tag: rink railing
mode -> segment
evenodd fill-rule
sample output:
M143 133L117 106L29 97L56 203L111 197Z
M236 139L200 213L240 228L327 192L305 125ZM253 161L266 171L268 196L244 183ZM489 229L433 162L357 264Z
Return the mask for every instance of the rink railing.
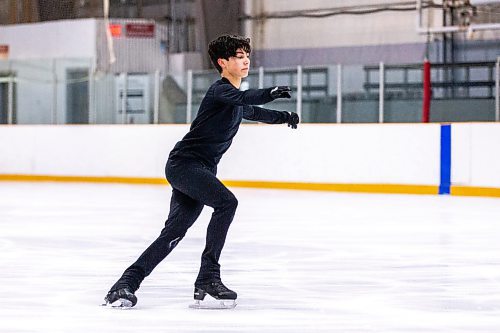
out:
M201 100L210 84L219 77L215 70L191 71L179 76L166 75L158 70L151 73L125 73L117 74L96 72L91 59L77 59L46 59L19 61L0 61L0 123L9 124L137 124L190 123L194 118ZM374 65L347 65L337 64L311 67L271 68L260 67L252 70L242 85L242 89L269 87L279 85L290 85L293 91L291 100L280 100L267 104L268 108L298 112L303 123L422 123L422 107L423 93L422 72L423 64L393 64L381 63ZM442 64L436 63L431 64L432 84L431 122L482 121L500 121L500 57L494 62Z

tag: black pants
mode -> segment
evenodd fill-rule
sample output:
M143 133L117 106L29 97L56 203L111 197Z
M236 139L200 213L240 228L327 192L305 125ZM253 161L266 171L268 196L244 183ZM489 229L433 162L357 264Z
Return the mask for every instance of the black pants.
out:
M206 238L206 245L201 258L201 265L195 285L201 284L215 280L220 279L220 271L219 258L224 245L227 233L234 216L238 203L236 198L216 177L216 168L212 169L195 160L168 160L165 171L167 179L173 188L169 215L161 234L123 274L111 290L127 287L131 288L135 292L144 278L150 274L153 270L175 247L200 215L204 205L215 208L208 226Z

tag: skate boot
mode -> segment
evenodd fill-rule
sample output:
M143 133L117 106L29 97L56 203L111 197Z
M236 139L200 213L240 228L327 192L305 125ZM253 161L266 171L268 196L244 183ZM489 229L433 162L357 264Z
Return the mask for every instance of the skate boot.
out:
M230 309L236 306L237 293L233 291L228 288L219 280L203 284L196 284L194 291L194 297L195 303L189 307L200 309ZM210 300L204 301L207 294L217 301L214 302Z
M105 301L105 306L109 306L121 308L130 308L136 305L137 301L137 297L127 288L123 288L115 290L109 292L104 299Z

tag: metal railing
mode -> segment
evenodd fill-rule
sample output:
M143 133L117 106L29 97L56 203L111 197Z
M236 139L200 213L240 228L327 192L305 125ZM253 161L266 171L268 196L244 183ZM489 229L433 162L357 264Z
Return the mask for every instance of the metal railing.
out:
M394 102L411 104L415 110L415 104L421 103L423 95L422 68L423 64L389 65L381 63L376 66L371 65L361 66L345 66L341 65L306 68L301 67L272 69L260 68L250 73L245 87L255 88L278 85L289 85L294 91L292 102L296 104L295 111L302 114L303 104L320 103L329 104L329 109L335 115L331 121L339 123L348 118L345 113L356 103L375 101L369 108L372 114L377 113L368 121L383 123L395 117L387 117L387 111L393 107ZM431 64L433 100L437 107L452 109L454 104L461 104L460 100L467 100L472 104L485 109L477 119L479 121L499 121L497 101L494 108L490 110L489 104L484 104L479 100L490 101L499 99L498 79L499 75L498 62L484 62L445 64ZM189 72L192 84L186 88L192 104L187 111L191 116L208 87L218 76L212 71ZM454 121L475 120L473 114L460 117L459 112L468 113L460 110L454 116L450 110L450 117L437 118L432 121ZM346 87L346 81L353 81L353 76L358 88ZM414 112L414 121L420 121L420 109ZM352 70L353 67L360 67L357 72ZM352 104L349 109L346 104ZM362 77L363 81L358 80Z
M185 77L174 79L159 72L138 74L124 73L119 75L95 72L90 59L27 62L0 61L0 124L63 124L67 123L114 124L147 123L190 123L194 118L199 104L207 89L220 76L214 71L188 71ZM281 68L259 68L252 70L242 85L243 89L287 85L292 87L293 92L291 100L277 100L265 106L273 109L299 112L304 122L346 123L367 122L420 122L422 118L422 64L395 65L381 63L377 65L344 66L340 64L328 66ZM500 56L496 62L445 64L432 64L432 94L431 121L500 121Z
M432 64L432 68L433 76L432 85L434 92L433 99L458 98L480 98L491 99L495 97L495 79L496 67L495 62L472 62L474 63ZM410 64L408 65L386 65L384 69L386 76L393 74L398 74L402 78L397 82L384 82L386 92L401 99L410 99L419 98L422 90L422 81L411 81L411 72L421 73L423 65L419 64ZM365 82L364 87L369 93L373 90L378 90L380 86L380 82L375 82L370 79L374 76L371 73L380 71L379 66L365 66ZM482 89L481 93L476 92Z

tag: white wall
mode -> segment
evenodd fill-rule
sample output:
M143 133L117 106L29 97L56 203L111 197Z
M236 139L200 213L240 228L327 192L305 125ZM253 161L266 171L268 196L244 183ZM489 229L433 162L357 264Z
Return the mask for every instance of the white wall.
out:
M15 72L17 96L16 104L17 114L17 124L48 124L66 122L66 70L71 69L91 69L96 58L96 19L83 19L81 20L65 20L37 23L0 26L0 44L9 45L9 55L7 61L0 62L0 70ZM58 85L53 84L56 77Z
M385 11L360 15L345 14L313 18L307 17L275 18L271 17L286 14L303 14L307 11L322 9L315 14L322 14L344 12L349 9L354 10L379 8L397 3L393 0L275 0L271 1L261 0L246 0L244 8L245 16L253 19L244 19L244 34L252 39L253 57L256 66L275 67L311 66L340 63L345 65L362 64L377 64L381 61L390 64L421 63L426 56L434 63L443 62L443 36L439 34L432 35L427 46L428 35L417 33L417 11L413 9L408 11ZM500 30L493 31L477 31L473 34L455 33L455 62L474 62L495 61L500 48ZM443 26L443 8L423 9L421 27L439 28ZM474 17L473 23L490 23L494 20L485 8L478 8L478 15ZM415 6L416 2L409 2L406 6Z
M20 62L16 61L11 64L11 70L15 73L16 83L16 96L15 101L17 113L17 123L22 124L28 124L32 123L39 124L48 124L52 123L52 117L54 101L53 97L55 89L54 83L55 69L54 62L49 60L37 60L33 59L28 63Z
M292 130L283 125L242 125L230 149L219 164L219 177L224 180L362 184L440 185L440 124L365 124L361 125L303 124L296 130ZM188 131L188 125L122 125L70 126L18 125L14 126L0 126L0 175L9 174L71 176L101 176L163 178L165 163L169 153L175 144ZM452 185L500 188L500 124L495 123L452 124Z
M426 42L426 37L419 35L416 31L416 11L406 12L385 12L366 15L338 15L329 17L313 19L309 18L271 19L262 21L252 20L246 21L245 29L247 34L252 38L254 47L260 49L305 48L351 46L408 43L422 43ZM307 10L321 8L329 9L353 6L394 3L392 0L338 0L334 1L328 0L275 0L271 1L255 0L246 1L245 11L247 15L255 16L266 14L300 10Z
M69 22L65 20L37 23L0 26L0 43L9 45L9 60L16 60L54 58L95 58L96 52L96 23L95 19L70 20Z
M76 69L88 71L92 68L92 61L89 59L33 59L29 61L13 61L10 65L10 69L15 73L16 85L16 96L17 124L43 124L62 123L66 122L67 100L67 87L73 81L68 81L67 75L67 71Z

